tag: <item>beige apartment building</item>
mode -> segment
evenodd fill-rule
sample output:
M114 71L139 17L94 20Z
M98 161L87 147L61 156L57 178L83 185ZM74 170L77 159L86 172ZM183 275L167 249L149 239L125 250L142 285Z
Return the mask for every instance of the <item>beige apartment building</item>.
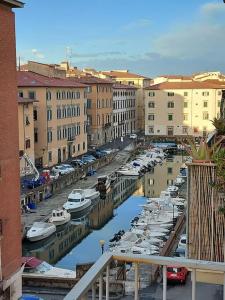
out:
M131 73L127 70L114 70L110 71L101 71L98 76L102 77L103 78L110 78L122 84L133 86L137 88L136 94L137 108L137 130L140 131L144 131L144 118L145 114L144 107L144 88L145 88L150 85L152 81L150 78L140 75L132 73Z
M29 165L27 165L26 161L23 156L25 154L30 158L33 163L35 162L34 147L34 130L33 109L33 105L35 101L34 99L30 99L26 98L23 97L23 93L24 92L20 91L20 95L18 97L18 116L19 138L19 146L20 168L20 176L23 176L32 172L34 170L31 170Z
M106 80L91 76L83 76L78 78L77 77L69 78L75 82L85 84L89 86L87 90L87 119L88 129L87 127L88 135L88 145L95 147L100 146L112 140L113 136L113 123L112 125L113 117L113 91L112 87L113 83L112 81Z
M34 104L33 119L34 117L34 138L35 164L41 166L51 166L64 161L71 157L75 157L84 153L87 151L87 121L86 108L87 104L86 97L86 85L72 81L67 79L44 76L30 71L18 71L18 83L19 95L32 100L37 100Z
M132 133L136 132L137 123L136 100L136 96L137 88L133 86L126 85L118 83L114 83L113 88L113 139Z
M214 130L211 120L216 117L219 117L221 100L224 83L217 81L212 81L208 80L204 82L184 80L177 81L177 78L175 82L168 81L147 87L145 90L145 135L156 136L185 136L189 135L197 137L205 136L210 132Z

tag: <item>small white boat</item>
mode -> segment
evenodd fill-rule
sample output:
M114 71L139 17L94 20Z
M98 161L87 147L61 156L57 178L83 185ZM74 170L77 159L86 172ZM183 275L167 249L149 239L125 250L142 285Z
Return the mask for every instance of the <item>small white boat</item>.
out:
M26 235L27 239L33 242L36 241L38 241L46 238L53 234L56 230L56 226L53 224L42 222L35 222L32 226L28 231Z
M51 223L55 224L57 226L65 224L70 221L71 217L70 213L63 209L56 209L58 210L53 210L52 213L51 217L50 217L48 222Z
M178 187L173 185L174 186L169 186L167 189L168 192L178 192Z
M84 210L84 209L89 207L92 203L91 199L86 197L85 190L79 189L75 189L69 194L68 199L68 200L63 206L64 209L70 212L78 212Z
M180 186L186 181L181 177L179 176L175 179L174 184L176 186Z
M23 274L27 276L28 276L28 274L32 275L32 277L40 277L42 278L55 277L64 279L69 278L76 278L76 272L71 270L54 267L46 262L35 257L22 257L22 264L24 265L24 269Z

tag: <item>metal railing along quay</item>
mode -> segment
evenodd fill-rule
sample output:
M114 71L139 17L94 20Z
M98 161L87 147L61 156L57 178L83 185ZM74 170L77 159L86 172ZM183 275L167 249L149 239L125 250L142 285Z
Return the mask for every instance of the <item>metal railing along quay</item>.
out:
M167 266L181 267L185 267L191 272L192 284L191 300L196 300L196 274L201 271L210 274L220 273L223 278L223 299L225 300L225 264L217 262L195 260L175 257L152 256L136 255L129 255L105 252L99 259L81 279L67 295L63 300L81 300L88 299L88 293L91 292L92 300L97 299L101 300L103 299L110 300L110 295L109 291L110 283L110 265L114 262L133 263L135 268L134 291L134 299L139 300L139 264L154 265L162 266L163 282L163 300L167 300Z

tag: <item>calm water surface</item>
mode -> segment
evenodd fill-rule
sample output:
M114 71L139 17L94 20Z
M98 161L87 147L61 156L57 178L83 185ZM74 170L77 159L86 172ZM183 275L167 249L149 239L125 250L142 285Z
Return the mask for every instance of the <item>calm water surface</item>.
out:
M72 221L60 228L57 228L57 232L49 238L39 242L31 243L27 241L23 243L23 255L27 255L35 256L59 267L74 269L76 264L93 262L97 260L101 254L101 248L99 243L100 239L105 241L105 251L108 247L108 243L115 233L122 229L126 231L130 228L130 223L132 219L140 213L141 209L140 205L146 203L146 197L155 197L159 196L161 191L166 189L168 185L173 183L173 181L179 173L180 166L182 165L182 158L179 156L175 156L161 165L157 165L151 172L147 173L140 179L134 179L121 177L107 194L105 199L100 199L87 211L82 213L82 215L72 215Z

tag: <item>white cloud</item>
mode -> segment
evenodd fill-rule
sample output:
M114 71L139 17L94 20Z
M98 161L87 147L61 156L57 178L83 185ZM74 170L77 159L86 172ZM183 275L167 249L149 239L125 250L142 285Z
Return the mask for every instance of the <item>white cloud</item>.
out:
M203 15L210 16L216 16L214 15L225 13L225 4L223 3L214 2L210 2L205 4L201 7L201 11Z
M151 24L151 20L147 19L138 19L123 26L122 29L123 30L127 31L137 29L142 29L150 26Z
M36 49L32 49L31 51L33 55L33 57L34 55L36 59L37 58L41 59L45 58L44 54Z

